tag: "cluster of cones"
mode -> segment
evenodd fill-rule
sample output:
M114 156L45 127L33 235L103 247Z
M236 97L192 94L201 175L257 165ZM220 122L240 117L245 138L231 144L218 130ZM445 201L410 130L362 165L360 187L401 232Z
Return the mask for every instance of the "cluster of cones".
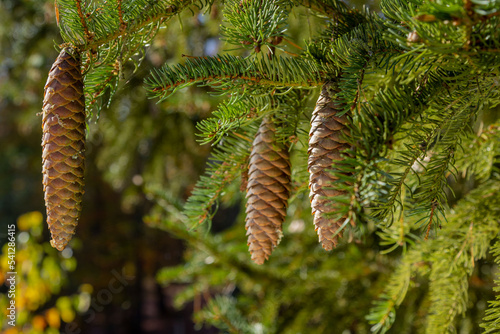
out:
M290 184L291 180L289 151L287 145L276 140L276 130L271 118L265 117L262 122L253 143L249 164L247 194L246 225L249 249L253 261L259 265L269 258L272 251L278 244L282 235L282 224L286 216L287 203L290 193ZM337 116L344 107L333 98L338 90L333 82L324 86L312 115L308 153L309 157L308 161L310 197L315 226L321 243L324 249L329 250L335 247L341 234L340 229L345 219L330 219L327 214L332 213L335 209L329 204L331 197L341 195L341 191L331 190L332 182L337 179L328 172L336 161L342 160L341 152L349 147L344 138L347 120L345 116Z
M47 222L52 235L51 245L59 250L63 250L71 239L77 226L81 211L84 181L85 119L85 106L80 58L76 49L64 48L51 68L45 88L43 107L43 136L42 140L43 154L43 182L47 212ZM271 117L264 117L254 141L249 163L247 194L246 225L249 248L252 260L259 265L265 262L282 237L282 224L286 216L286 211L291 188L291 168L288 144L276 140L276 126ZM308 161L310 197L315 226L321 243L324 249L329 250L336 246L338 238L342 235L338 231L345 219L334 220L325 216L333 210L328 204L330 197L342 194L330 188L335 178L327 170L332 168L334 162L342 159L340 153L348 147L344 139L346 118L336 116L344 107L334 99L337 89L334 83L328 83L323 88L312 116L308 153L309 157Z

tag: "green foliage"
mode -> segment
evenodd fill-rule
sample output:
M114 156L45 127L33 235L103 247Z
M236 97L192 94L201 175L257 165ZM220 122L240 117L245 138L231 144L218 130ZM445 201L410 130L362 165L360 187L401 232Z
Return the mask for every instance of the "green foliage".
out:
M485 333L494 333L499 331L500 329L499 321L500 317L500 308L499 295L497 295L496 300L489 302L489 307L485 314L484 321L480 326L485 329ZM500 247L500 242L497 241L491 249L491 253L495 256L495 262L499 265L500 253L499 254ZM495 281L496 287L493 288L496 293L500 290L499 286L500 282L498 279L498 273Z
M236 299L224 296L217 296L210 300L205 308L197 314L197 318L205 320L209 324L229 333L266 333L262 330L262 326L258 324L251 326L246 319L237 308Z
M119 79L124 77L123 67L125 63L131 60L137 69L144 56L144 46L149 44L158 31L161 25L194 3L194 0L187 1L153 2L145 0L125 1L120 0L104 1L78 0L58 0L56 4L58 9L61 34L66 43L74 45L82 52L85 77L86 109L89 114L93 109L100 111L101 106L109 103L118 86Z
M295 0L296 3L312 10L318 14L323 16L327 18L333 18L341 20L347 16L352 12L345 4L344 2L337 0Z
M161 63L144 82L149 95L164 104L198 83L207 92L225 99L211 117L198 123L200 143L213 143L213 155L184 205L167 191L150 191L157 204L147 223L167 230L190 245L184 266L164 269L157 278L165 284L181 283L189 285L178 297L178 304L203 296L208 303L197 319L229 332L328 333L333 328L367 334L370 326L362 320L374 296L383 291L367 317L373 333L421 331L443 333L459 330L458 315L478 319L466 313L474 288L469 283L478 262L484 260L498 233L499 149L498 106L500 102L500 5L499 1L423 0L382 0L382 15L350 9L340 0L285 1L225 1L221 34L232 50L250 48L252 53L186 56L181 64ZM330 197L335 215L345 217L352 226L346 234L366 243L342 245L328 257L317 248L310 225L300 237L289 228L267 267L258 268L248 263L243 224L219 234L208 231L219 206L240 205L239 179L244 190L248 157L257 122L263 115L274 117L281 125L277 138L291 145L293 192L288 211L290 227L311 220L308 211L306 163L309 117L320 85L334 79L340 91L332 100L349 118L349 150L343 152L344 160L329 171L340 180L329 185L346 195ZM124 3L118 0L105 2L60 0L61 32L66 42L76 45L83 54L88 107L102 104L112 95L123 76L123 66L131 58L136 68L144 55L143 48L150 43L162 24L191 6L195 1L151 2L140 0ZM498 304L493 301L484 325L490 333L495 329ZM155 127L149 122L125 125L123 135ZM304 44L293 29L303 30L306 22L315 24ZM399 261L394 267L389 263L398 257ZM260 53L265 45L269 53Z
M396 308L402 303L410 285L412 277L418 274L426 277L429 281L429 287L428 296L430 304L426 327L426 333L453 333L455 315L462 314L466 311L468 296L468 282L477 261L484 258L487 254L491 241L496 238L500 229L498 222L500 203L497 193L500 189L500 181L497 177L488 181L472 191L457 204L455 213L448 218L446 223L435 239L426 241L421 240L408 252L403 257L402 261L388 283L387 287L379 300L372 309L368 318L373 325L372 330L377 333L385 333L391 326L395 319Z
M214 117L203 120L198 123L197 127L200 132L199 136L201 137L200 141L204 144L208 143L212 141L216 144L234 130L238 129L246 122L252 109L257 107L249 107L248 103L253 103L253 100L244 99L239 101L231 103L232 102L224 102L219 105L217 110L212 113Z
M420 253L416 251L410 251L405 256L387 283L387 287L382 295L380 296L381 300L376 302L367 318L368 321L373 325L371 329L372 332L379 333L386 332L393 324L396 319L395 309L403 302L410 287L412 277L420 266L422 265L422 258Z
M492 173L498 168L495 164L500 154L500 135L499 122L497 121L496 123L492 124L485 129L480 131L477 136L470 136L463 141L462 145L463 149L458 150L455 154L457 171L463 175L468 176L474 176L475 179L480 182L487 180Z
M256 52L260 52L262 46L266 46L271 49L281 42L285 35L287 28L287 24L288 14L290 10L290 2L282 0L262 1L248 1L230 0L225 3L224 10L224 21L221 27L221 34L228 43L254 49Z
M164 100L177 90L201 82L207 84L226 94L235 91L240 93L257 95L268 94L275 88L297 87L304 88L316 87L322 84L329 73L336 73L326 65L321 66L305 59L284 57L273 57L270 61L266 58L244 58L227 55L220 56L210 57L191 58L186 60L185 64L174 66L165 66L159 70L155 70L146 83L147 88L153 97L159 97Z
M158 273L157 278L160 283L172 285L181 284L185 287L176 297L175 304L180 306L194 299L208 302L207 309L201 312L195 319L199 321L213 323L223 330L230 326L240 329L244 333L326 333L335 328L355 328L361 333L369 333L368 325L355 320L360 319L378 290L374 282L385 275L381 273L385 263L370 246L356 245L342 246L329 257L317 244L317 238L313 229L298 231L310 213L297 209L292 221L285 222L286 239L280 242L267 266L256 266L248 260L244 230L238 226L216 235L186 231L172 213L175 209L169 206L169 210L157 211L145 219L149 225L165 229L188 242L190 250L186 253L187 264L165 268ZM221 295L221 299L211 302L212 295ZM299 208L301 200L292 205ZM372 296L368 298L358 298L361 296Z
M256 124L240 130L238 136L234 135L225 137L223 141L215 149L206 171L206 175L201 176L195 187L184 208L193 229L200 224L206 222L210 223L212 218L216 211L218 200L225 188L238 177L245 168L245 164L251 148L251 139L257 131Z

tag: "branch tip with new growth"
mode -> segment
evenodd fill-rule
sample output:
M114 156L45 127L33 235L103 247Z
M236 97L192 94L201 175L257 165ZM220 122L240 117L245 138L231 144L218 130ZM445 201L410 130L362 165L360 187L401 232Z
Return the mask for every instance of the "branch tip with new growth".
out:
M92 50L111 42L125 35L134 33L148 25L155 22L164 23L165 20L179 13L194 3L194 0L187 0L171 5L165 6L163 10L158 12L154 15L148 17L145 10L146 16L138 18L133 22L125 22L123 18L122 0L119 0L117 9L120 22L119 28L104 36L94 40L94 35L88 28L81 6L81 0L76 0L77 9L85 34L85 43L82 45L75 45L82 51Z

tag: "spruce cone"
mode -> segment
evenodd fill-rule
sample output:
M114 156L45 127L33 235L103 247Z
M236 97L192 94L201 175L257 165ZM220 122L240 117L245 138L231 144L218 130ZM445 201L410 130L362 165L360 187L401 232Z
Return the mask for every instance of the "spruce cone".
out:
M47 222L52 236L51 245L60 251L64 249L74 234L80 216L84 184L84 161L85 139L85 104L83 90L83 81L80 66L79 54L74 50L65 48L61 52L51 68L45 87L42 128L43 132L42 142L43 152L42 156L43 164L43 182L47 215Z
M288 146L275 142L275 127L269 118L265 118L262 123L254 140L249 165L247 192L246 225L249 249L253 261L258 264L263 264L269 257L272 251L280 241L282 234L282 223L286 216L287 201L290 193L290 164Z
M310 178L309 182L311 206L314 217L314 222L319 238L319 240L325 250L332 250L336 245L341 234L335 235L337 229L341 227L345 219L335 220L329 219L322 214L327 213L331 213L335 211L333 207L328 205L328 197L344 194L342 192L328 189L336 178L332 177L327 171L333 167L334 161L342 160L340 153L349 147L342 138L347 129L345 125L347 121L346 115L337 118L336 114L343 110L343 105L331 98L339 91L335 83L329 83L324 85L312 115L308 153L308 170L310 174Z

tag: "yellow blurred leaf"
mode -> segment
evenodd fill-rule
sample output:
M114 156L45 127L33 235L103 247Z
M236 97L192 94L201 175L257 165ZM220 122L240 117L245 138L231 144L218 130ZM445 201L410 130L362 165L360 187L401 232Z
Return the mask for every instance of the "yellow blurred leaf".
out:
M432 22L436 21L436 17L434 15L430 14L421 14L416 16L413 18L422 22Z
M136 268L135 263L131 262L127 262L123 268L123 273L127 276L131 276L131 277L135 276L136 272Z
M71 309L66 309L61 312L61 318L64 322L69 323L73 321L75 317L75 312Z
M93 286L89 284L81 284L79 288L80 292L89 293L87 294L92 294L93 290Z
M27 300L26 301L27 307L31 310L36 310L39 306L42 300L41 294L37 288L33 286L30 286L25 289L26 293Z
M3 333L4 334L16 334L21 333L15 328L10 328L6 329Z
M27 302L27 298L24 296L19 296L18 298L17 296L17 301L16 303L18 308L24 310L26 307Z
M33 328L38 331L43 331L46 326L47 325L44 317L39 315L37 315L33 317L32 322Z
M45 333L46 334L60 334L60 331L58 329L52 328L50 328L46 330Z
M68 323L74 320L75 314L72 308L72 303L70 298L66 296L62 297L61 297L57 299L56 305L58 309L61 313L61 318L64 322Z
M17 226L19 230L27 230L33 227L40 225L43 221L43 214L37 211L33 211L22 215L18 218L17 222Z
M57 309L53 308L46 310L46 318L48 323L50 327L55 328L59 328L60 326L60 317L59 312Z

